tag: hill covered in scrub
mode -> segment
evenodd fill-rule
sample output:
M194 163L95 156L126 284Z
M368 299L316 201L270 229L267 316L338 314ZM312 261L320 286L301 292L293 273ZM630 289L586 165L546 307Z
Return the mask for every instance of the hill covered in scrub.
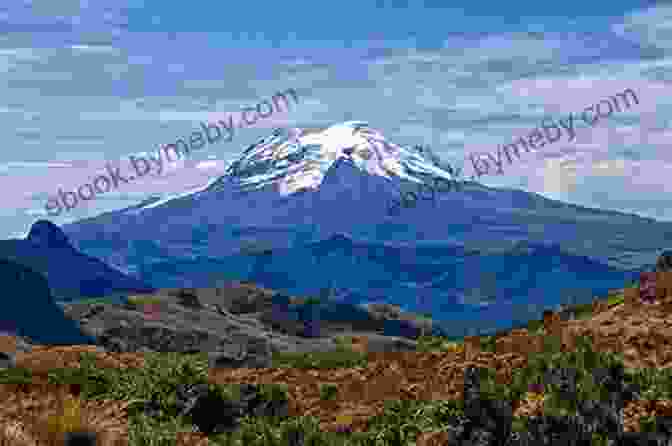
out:
M237 322L239 329L272 323L254 305L268 295L251 284L245 284L236 294L216 301L216 292L199 300L198 291L172 290L173 302L148 296L132 299L117 313L118 337L127 336L128 349L75 346L53 347L34 345L14 354L14 366L0 373L0 397L7 402L0 411L5 438L48 438L54 423L71 429L64 406L76 407L76 421L110 442L122 437L135 446L152 441L190 445L213 444L259 445L280 444L369 445L377 437L380 445L450 445L467 435L481 435L480 445L496 444L492 433L512 429L510 445L521 444L524 436L552 436L553 429L590 437L593 444L604 444L605 433L623 431L620 445L636 432L660 430L665 416L672 416L672 295L646 305L630 298L637 283L587 304L545 313L543 320L528 321L527 327L455 341L439 336L421 336L409 342L391 342L351 329L324 327L333 347L309 350L325 338L305 338L295 324L276 329L279 336L304 340L304 349L247 349L257 359L267 351L270 355L269 363L245 363L245 354L184 349L182 353L157 348L150 335L142 342L141 331L162 325L168 330L177 317L201 321L202 332L208 332L207 312L212 310ZM99 320L113 321L110 303L78 303L65 312L87 325ZM154 305L151 319L143 318L149 305ZM490 419L489 426L479 426L475 419ZM291 298L287 306L306 304ZM474 416L474 406L487 413ZM556 374L572 379L556 381Z

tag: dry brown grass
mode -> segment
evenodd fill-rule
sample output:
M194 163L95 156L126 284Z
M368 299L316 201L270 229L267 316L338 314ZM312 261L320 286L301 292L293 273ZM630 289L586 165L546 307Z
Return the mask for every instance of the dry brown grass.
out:
M364 367L336 369L307 369L287 368L210 370L209 381L219 384L252 383L283 383L287 385L291 415L313 415L319 418L322 430L334 430L345 422L355 431L367 430L371 417L383 413L385 400L434 400L461 399L464 370L469 365L494 369L499 383L510 383L512 370L526 366L529 353L541 351L543 336L559 336L563 341L565 350L571 350L578 336L593 336L593 348L599 351L624 352L626 368L654 367L659 368L672 368L672 301L664 301L650 306L620 304L611 308L596 303L597 314L590 319L563 322L555 315L548 315L542 335L531 335L524 329L514 330L496 338L496 352L482 352L477 344L467 339L464 346L446 352L378 353L367 352L368 364ZM0 384L0 445L29 446L60 444L48 421L63 416L72 391L67 387L46 384L46 378L38 382L51 368L78 367L78 353L87 351L95 353L99 367L126 368L144 366L144 353L108 354L91 347L72 346L68 347L36 347L32 353L17 354L17 364L39 374L29 386ZM123 401L76 401L79 406L79 422L85 427L99 433L102 445L128 444L128 422ZM625 431L639 431L639 420L644 416L672 415L672 401L632 401L624 409ZM514 415L540 415L543 407L539 396L527 395L523 400L514 402ZM178 444L199 446L208 443L201 434L179 434ZM320 399L320 385L324 383L335 383L338 389L337 397L332 400ZM355 350L366 352L366 339L354 337L352 344ZM422 433L423 444L432 444L440 438L440 434Z
M2 412L0 416L0 445L33 446L55 446L64 444L64 433L80 431L96 432L99 446L117 446L128 445L127 421L123 415L126 403L119 401L83 401L70 395L64 386L35 385L19 386L3 384L0 393L0 397L3 401Z
M451 352L409 353L368 353L369 362L366 367L334 370L267 369L255 370L220 370L211 372L211 381L218 383L287 383L290 395L290 406L295 414L317 415L324 430L332 430L338 426L338 419L351 419L353 430L366 430L368 419L383 412L384 400L430 400L461 399L464 370L470 365L494 369L500 383L510 383L512 370L526 366L528 354L543 352L543 338L548 335L557 336L563 341L563 351L571 351L578 336L591 336L594 341L591 345L598 351L625 352L625 368L672 368L672 310L668 302L632 308L622 303L608 309L603 301L595 304L596 316L588 319L562 322L556 314L550 317L542 335L530 335L526 329L513 330L496 339L496 353L479 351L478 343L465 339L465 347ZM629 431L639 430L639 420L643 415L669 415L670 401L637 401L630 402L625 411L625 429ZM514 402L515 415L541 414L542 404L539 399L531 396L521 401ZM319 385L326 382L337 384L339 392L336 400L322 401L319 397ZM367 341L360 339L353 343L356 350L365 351Z

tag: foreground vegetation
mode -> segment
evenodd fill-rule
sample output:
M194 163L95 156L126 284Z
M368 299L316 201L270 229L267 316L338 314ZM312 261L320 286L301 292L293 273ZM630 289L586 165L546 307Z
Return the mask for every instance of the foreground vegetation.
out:
M80 369L58 369L49 371L48 380L54 384L77 384L80 391L79 400L123 400L129 402L129 433L131 446L173 445L178 432L192 431L193 423L175 414L176 387L182 383L207 383L208 363L206 354L181 354L147 353L146 367L124 370L97 368L93 354L81 354ZM310 417L264 418L244 418L238 431L210 436L210 444L247 446L288 445L298 429L306 435L306 445L347 445L378 446L415 444L418 433L443 430L458 415L463 414L463 401L430 401L404 400L386 402L385 414L372 418L369 431L332 433L319 430L319 420ZM576 379L579 399L606 400L605 390L596 386L591 373L594 369L623 363L621 354L594 352L588 339L579 339L577 347L573 352L561 352L557 339L548 337L543 352L528 357L528 367L514 370L512 383L507 386L497 384L493 370L483 369L481 388L484 398L513 401L533 397L544 400L544 413L551 415L567 415L576 413L576 403L561 397L558 389L544 381L545 372L557 368L570 368L577 371ZM335 352L300 354L277 353L273 359L273 367L290 367L307 369L354 367L366 365L366 355L352 350L344 337ZM626 380L640 386L642 399L672 399L672 373L668 370L626 370ZM464 348L461 342L438 337L423 337L418 340L419 351L444 351ZM0 370L0 384L30 384L33 380L30 370L18 368ZM63 432L87 427L76 425L77 399L73 399L62 417L53 421ZM288 399L286 390L281 384L260 386L266 399ZM236 399L238 385L208 385L225 398ZM160 401L160 416L148 417L142 411L143 404L151 400ZM326 400L337 396L338 388L324 384L320 396ZM573 306L578 319L590 316L591 304ZM483 351L494 351L494 336L482 336L481 341ZM542 321L530 321L527 328L534 334L543 331ZM526 430L526 418L515 418L513 425L514 431ZM642 423L642 431L652 431L654 419L645 419ZM609 306L623 302L622 294L609 297ZM606 438L596 437L596 444L603 444Z
M129 401L129 432L131 445L174 445L176 433L192 430L190 420L174 416L175 388L180 383L207 383L208 359L203 353L187 355L155 353L146 355L146 368L123 370L97 368L91 354L81 354L81 369L61 369L49 371L48 380L55 384L80 384L80 399L112 399ZM372 419L370 430L366 432L327 433L320 430L316 419L306 417L272 418L244 418L238 431L210 437L211 444L251 446L271 445L284 446L297 429L307 434L307 445L412 445L420 432L443 430L451 418L463 412L463 401L417 401L405 400L387 403L385 413ZM545 352L530 356L527 368L514 370L512 384L506 387L495 382L494 371L483 370L482 392L489 399L523 400L533 384L544 391L537 395L544 400L545 413L553 415L570 415L577 407L561 397L556 389L544 381L544 373L554 368L571 368L577 370L577 386L580 399L606 399L604 389L596 388L590 370L623 362L619 354L593 352L587 339L580 339L576 351L563 354L552 338L547 338ZM274 359L274 367L321 368L355 367L366 364L366 355L350 350L344 338L336 353L277 354ZM672 375L668 370L626 370L628 380L641 386L643 399L672 399ZM460 344L441 338L424 337L419 340L420 351L460 349ZM15 368L0 371L0 383L32 383L30 370ZM152 399L161 401L161 416L150 418L142 414L141 404ZM287 399L286 390L279 384L261 386L268 399ZM236 398L236 385L225 386L209 384L225 398ZM325 399L334 397L339 390L325 385L322 394ZM58 422L64 430L74 428L66 413ZM495 349L490 337L482 337L482 345L485 351ZM526 419L514 419L513 430L525 430ZM643 431L652 425L652 420L644 420Z

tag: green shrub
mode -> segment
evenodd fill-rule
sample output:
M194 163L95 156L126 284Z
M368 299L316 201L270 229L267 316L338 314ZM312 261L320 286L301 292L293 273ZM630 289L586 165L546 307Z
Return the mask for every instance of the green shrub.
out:
M641 432L651 433L655 433L656 431L656 417L654 416L648 415L641 418L640 419L640 424Z
M335 399L338 392L338 386L332 383L321 383L320 386L320 398L323 400L331 400Z
M543 325L543 320L530 320L527 325L527 329L530 334L539 334L543 329L544 323Z
M578 304L571 307L574 309L575 313L577 319L584 319L588 317L592 316L592 303L588 303L584 304Z
M613 295L608 298L608 306L612 306L620 304L624 302L624 295L622 294L616 294L618 295Z
M0 369L0 384L31 384L33 380L32 374L30 370L25 369L17 367L12 367L5 369Z
M482 351L491 352L495 353L495 344L496 338L493 336L483 336L478 340L480 340L481 348Z
M259 387L260 393L265 400L270 401L287 401L289 393L287 384L281 383L275 384L264 384Z
M335 344L336 344L338 349L345 350L352 350L352 338L349 336L336 336L334 339Z
M668 368L666 369L657 369L646 368L642 369L637 369L629 371L632 381L640 386L642 390L642 399L649 400L655 400L659 399L664 400L672 399L672 370Z
M440 351L447 351L450 349L450 345L459 344L457 345L463 344L464 341L463 338L453 338L434 336L421 336L417 338L417 351L421 352Z

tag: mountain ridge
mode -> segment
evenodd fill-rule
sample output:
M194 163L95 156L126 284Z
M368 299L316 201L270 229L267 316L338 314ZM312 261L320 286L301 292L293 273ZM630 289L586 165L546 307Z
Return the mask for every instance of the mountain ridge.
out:
M10 260L33 270L45 276L56 300L66 301L83 297L97 297L126 292L148 292L155 289L135 278L127 276L97 259L77 251L70 243L67 236L58 226L47 220L38 220L32 226L25 239L0 240L0 258Z
M415 293L428 293L422 299L435 301L434 310L475 314L473 308L490 308L497 299L510 304L502 310L505 319L512 317L513 305L557 305L577 291L587 296L620 287L639 271L650 267L661 246L672 244L672 223L659 222L629 214L588 208L513 189L498 189L467 181L456 191L437 194L435 202L422 201L394 216L387 215L388 202L433 176L452 179L451 173L441 168L433 151L397 145L361 121L351 121L308 133L298 129L278 130L247 148L224 176L211 182L209 187L153 205L112 212L62 227L77 248L157 287L192 285L205 286L219 278L257 281L268 287L303 295L314 293L332 281L360 297L382 298L415 309L423 307ZM349 240L366 240L367 248L387 253L381 257L349 244ZM424 250L434 245L434 259L425 259ZM324 250L308 244L326 239ZM345 234L339 242L328 241L333 234ZM506 290L495 296L488 289ZM550 291L541 292L544 279ZM493 279L502 286L488 285Z

